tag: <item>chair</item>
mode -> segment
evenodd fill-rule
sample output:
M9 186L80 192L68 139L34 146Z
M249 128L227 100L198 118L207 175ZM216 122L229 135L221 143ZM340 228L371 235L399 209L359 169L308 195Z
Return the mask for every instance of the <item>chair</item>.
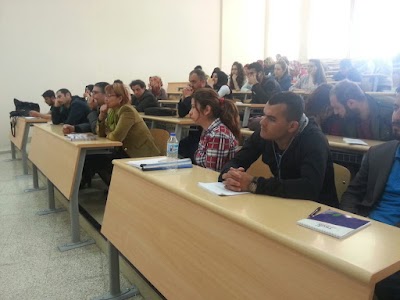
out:
M253 176L260 177L264 177L266 178L273 177L273 176L268 165L265 164L262 160L262 156L261 156L247 169L247 173L248 173Z
M150 131L154 139L155 144L160 151L161 153L161 155L166 155L167 145L168 140L170 136L169 132L167 130L161 129L150 129Z
M339 201L340 201L343 194L346 190L350 182L351 178L351 174L349 170L345 167L341 165L335 163L333 164L334 168L334 171L335 183L337 194Z

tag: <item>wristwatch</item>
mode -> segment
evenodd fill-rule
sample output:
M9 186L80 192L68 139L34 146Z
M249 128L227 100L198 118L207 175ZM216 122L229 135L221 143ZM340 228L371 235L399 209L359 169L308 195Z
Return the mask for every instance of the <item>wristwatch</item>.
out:
M248 187L249 191L252 193L256 193L257 187L257 185L258 177L253 177L253 178Z

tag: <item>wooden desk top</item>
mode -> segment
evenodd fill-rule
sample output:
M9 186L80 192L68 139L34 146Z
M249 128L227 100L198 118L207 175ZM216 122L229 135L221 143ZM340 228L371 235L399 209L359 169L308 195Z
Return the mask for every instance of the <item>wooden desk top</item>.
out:
M197 182L217 182L218 173L211 170L195 166L191 169L184 169L168 171L158 171L144 172L126 164L130 159L114 160L113 163L141 181L146 181L186 199L195 205L198 205L257 233L311 259L367 284L378 281L400 269L400 229L375 221L368 227L348 238L340 240L297 225L297 221L308 216L317 206L321 206L323 211L330 207L310 201L286 199L262 195L249 194L230 197L221 197L213 194L199 187Z
M345 150L349 150L359 152L367 152L371 146L379 145L385 142L382 141L370 140L368 140L364 139L362 140L368 144L368 146L362 145L350 145L346 143L343 141L343 137L340 136L326 135L327 138L330 146L332 148Z
M326 135L327 138L329 143L330 148L341 150L344 150L364 153L368 151L371 146L379 145L385 142L382 141L370 140L362 140L368 144L368 146L362 145L350 145L346 143L343 141L343 137L340 136ZM241 135L247 137L251 136L251 135L255 132L247 128L242 128L241 131Z
M175 99L168 99L164 100L158 100L158 103L172 104L176 104L179 103L179 100Z
M195 125L194 121L191 119L187 117L181 118L173 116L161 116L145 115L144 113L140 113L140 114L144 120L158 121L161 122L173 124L184 125Z
M69 143L70 143L78 148L88 148L86 149L95 148L101 148L108 147L106 148L117 147L122 146L122 143L118 141L112 141L108 139L103 137L99 137L98 136L96 140L88 141L71 141L66 139L62 131L62 125L44 124L37 124L34 126L48 133Z
M239 107L243 107L256 108L254 109L260 108L264 108L265 106L265 104L257 104L247 103L239 102L235 102L235 104Z
M24 137L26 128L28 131L29 129L29 125L27 129L27 124L43 123L47 123L47 120L42 118L18 117L16 122L17 122L15 126L15 138L11 133L10 131L9 136L9 138L12 143L19 149L21 150L24 145L22 144L27 143L27 141L24 141Z
M17 119L21 120L26 123L46 123L49 121L47 120L42 118L28 117L20 117Z
M234 90L233 89L232 94L245 94L248 95L253 93L250 91L238 91Z

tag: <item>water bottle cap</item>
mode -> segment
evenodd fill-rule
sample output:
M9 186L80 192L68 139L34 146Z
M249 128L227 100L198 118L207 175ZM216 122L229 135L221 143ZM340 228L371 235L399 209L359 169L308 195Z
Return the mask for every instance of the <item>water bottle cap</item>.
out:
M175 136L177 135L173 132L169 134L171 135L169 136Z

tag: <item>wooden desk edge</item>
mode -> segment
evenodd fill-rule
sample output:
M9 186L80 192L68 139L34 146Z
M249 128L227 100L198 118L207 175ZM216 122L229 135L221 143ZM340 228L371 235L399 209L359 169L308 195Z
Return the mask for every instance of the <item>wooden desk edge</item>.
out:
M386 277L388 275L386 274L379 276L379 272L374 276L370 273L345 261L339 260L332 256L325 256L322 252L309 247L305 244L299 243L293 239L285 237L273 230L264 227L253 221L250 221L239 216L228 212L224 209L205 201L199 197L194 196L188 197L188 194L174 188L167 182L162 182L156 181L147 173L126 164L126 162L133 159L122 159L120 160L114 160L113 164L127 171L135 174L140 177L145 179L152 183L156 184L169 191L193 202L223 217L243 225L259 234L264 236L288 247L294 251L298 252L325 265L360 281L368 285L376 282ZM400 262L392 266L393 272L394 272L400 268ZM192 166L195 168L200 168L197 166Z

